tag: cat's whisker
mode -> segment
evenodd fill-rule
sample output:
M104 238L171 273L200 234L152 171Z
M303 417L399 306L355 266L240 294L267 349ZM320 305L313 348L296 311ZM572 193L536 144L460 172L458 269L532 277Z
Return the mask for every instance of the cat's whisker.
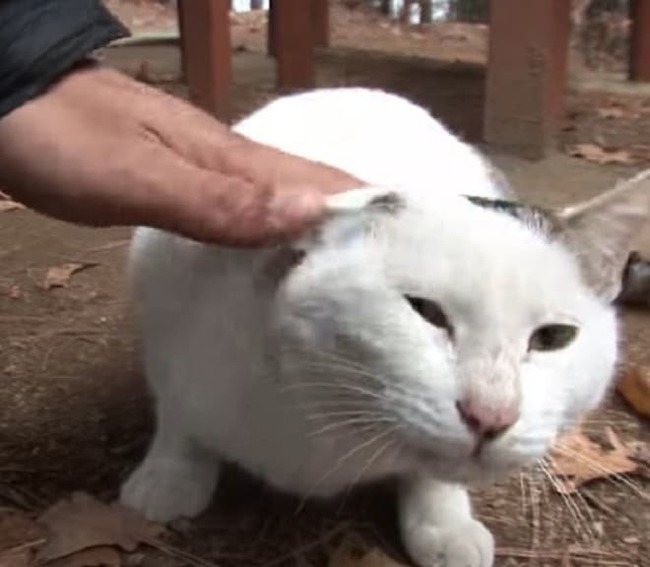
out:
M331 411L327 412L325 411L317 413L312 413L307 415L307 419L314 420L320 420L335 417L358 416L371 416L382 417L387 416L385 412L378 410L342 410L340 411Z
M542 472L544 476L554 488L555 490L560 496L568 512L573 524L572 527L576 533L580 533L580 521L573 508L573 504L561 488L562 488L558 480L550 471L546 463L543 459L538 462L539 468Z
M394 426L394 427L386 429L378 434L374 437L367 441L359 444L355 447L337 459L337 465L341 465L350 458L355 455L360 451L364 449L382 439L388 435L393 434L398 428L398 426Z
M345 428L362 424L370 424L393 423L397 420L393 418L389 417L360 417L347 420L330 423L315 431L309 434L310 439L340 428Z
M579 506L576 502L576 507L584 509L590 523L588 524L591 526L595 520L592 508L579 490L577 490L571 495L579 501ZM557 475L555 475L550 464L547 458L546 463L549 468L549 473L555 477L553 478L557 478ZM595 540L595 535L592 530L592 540Z
M413 389L398 383L376 375L365 374L361 376L365 380L361 382L355 379L360 376L358 373L352 373L346 370L338 370L330 368L319 368L323 373L332 379L332 384L348 384L350 383L340 381L344 378L352 378L355 386L363 387L362 384L369 386L369 380L372 379L373 392L378 393L382 392L384 389L388 389L393 395L400 394L408 397L421 396L422 392L413 391ZM333 370L336 374L335 378L331 378ZM311 373L317 375L319 372Z
M339 469L347 460L360 451L383 439L387 436L393 434L398 428L398 426L395 426L387 428L382 427L379 432L366 441L362 440L346 453L337 459L333 466L314 482L309 490L307 490L301 503L299 509L303 507L305 502L313 493L317 487ZM376 429L370 430L374 432Z
M315 356L329 361L333 361L349 367L363 371L367 368L361 363L343 356L342 355L331 351L327 351L319 349L310 349L302 347L293 351L297 354L306 354L310 356Z
M309 401L298 404L294 407L301 409L310 409L322 407L324 408L329 407L349 407L370 408L377 407L375 403L370 401L353 397L330 397Z
M590 467L595 472L602 473L606 480L623 487L626 487L643 498L650 501L650 495L645 491L627 475L615 471L605 466L591 458L567 446L560 442L554 444L554 449L562 455L575 459Z
M384 442L370 458L366 460L366 463L362 466L352 482L349 483L342 500L339 510L341 512L347 499L349 496L352 490L362 479L367 470L383 455L385 455L386 451L392 446L396 444L396 439L390 438ZM394 429L398 429L398 425Z
M377 392L366 389L356 384L352 384L329 382L305 382L293 384L284 388L283 391L288 391L303 388L316 388L331 389L350 392L353 392L362 396L366 396L385 401L386 397Z
M554 475L546 461L542 459L538 463L541 470L560 496L565 505L573 522L573 528L576 534L586 535L589 541L593 543L596 539L591 526L578 506L571 496L566 494L558 478Z
M409 390L406 388L402 387L394 381L375 372L357 363L329 353L335 358L335 364L319 362L309 359L301 361L305 366L315 369L321 369L327 371L333 370L339 372L345 372L352 376L359 376L364 378L368 378L385 386L388 386L393 389L398 389Z

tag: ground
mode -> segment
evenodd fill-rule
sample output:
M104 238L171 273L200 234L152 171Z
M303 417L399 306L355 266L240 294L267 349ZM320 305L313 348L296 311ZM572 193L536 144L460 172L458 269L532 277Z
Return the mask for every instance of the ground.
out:
M6 518L30 518L72 491L87 491L107 501L114 497L119 483L142 455L151 432L151 412L141 372L124 267L129 234L127 229L92 230L64 224L22 209L0 214L0 514L0 551L31 541L27 528L20 530ZM296 500L272 492L233 469L226 474L212 509L197 521L175 526L170 542L185 553L171 556L147 549L128 558L128 565L229 565L236 566L325 565L332 549L344 538L357 540L362 547L377 546L403 560L396 535L391 487L369 488L335 502L308 505L298 511ZM646 476L612 477L583 486L577 495L561 497L547 481L532 473L474 495L478 514L496 534L499 550L498 565L622 565L650 565L650 483ZM486 30L453 24L413 30L375 20L369 32L367 14L337 10L334 19L334 49L319 55L319 84L372 84L402 93L426 105L463 136L473 141L479 138ZM563 148L586 142L623 152L622 164L602 165L559 152L538 163L501 155L492 155L524 198L543 204L558 204L593 195L634 171L649 158L644 146L650 139L650 109L642 95L629 89L599 89L608 79L588 77L588 87L572 90L569 117L561 142ZM247 112L274 94L272 67L262 53L264 26L259 17L237 17L234 23L236 84L234 94L237 115ZM104 53L107 62L182 96L185 90L178 83L178 54L173 46L111 49ZM604 409L590 420L586 431L602 442L608 426L626 441L647 440L650 428L613 393ZM623 347L626 364L650 365L650 316L644 312L622 312L625 339ZM170 14L115 1L107 2L135 28L170 26ZM51 266L79 263L87 268L72 276L67 286L46 289L46 273ZM650 239L643 237L638 246L650 253ZM361 53L358 47L373 48L373 53Z

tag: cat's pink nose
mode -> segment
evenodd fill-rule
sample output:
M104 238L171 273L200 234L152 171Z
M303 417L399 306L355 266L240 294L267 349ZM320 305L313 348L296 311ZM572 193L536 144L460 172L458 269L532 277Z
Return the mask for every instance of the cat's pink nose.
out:
M497 406L481 404L481 401L469 397L457 402L456 406L462 420L472 432L483 438L494 438L500 435L516 423L519 417L519 405L517 400Z

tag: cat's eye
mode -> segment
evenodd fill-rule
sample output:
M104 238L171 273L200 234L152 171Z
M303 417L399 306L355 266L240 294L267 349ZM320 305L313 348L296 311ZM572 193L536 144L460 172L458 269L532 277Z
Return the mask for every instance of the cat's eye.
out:
M422 298L410 296L405 296L412 309L428 322L437 327L445 330L451 335L453 335L453 328L447 317L439 304L434 301Z
M576 337L579 329L575 326L567 324L549 324L538 328L531 336L529 342L529 350L540 351L551 351L563 349L569 345Z

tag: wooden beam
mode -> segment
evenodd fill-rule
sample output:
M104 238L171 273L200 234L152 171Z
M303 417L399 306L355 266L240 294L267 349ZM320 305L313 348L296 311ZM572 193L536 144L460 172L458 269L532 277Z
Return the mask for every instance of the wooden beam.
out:
M486 100L484 124L484 138L490 144L518 154L533 158L542 157L557 133L565 113L565 108L571 0L490 0L490 42L486 89Z
M647 0L630 0L630 20L631 20L630 43L629 78L634 81L650 81L650 2Z
M230 0L179 0L178 5L183 71L192 101L200 107L226 121L230 116L231 53L230 30Z
M303 0L273 0L272 7L274 13L273 18L273 42L277 63L278 87L282 89L303 89L313 87L315 80L314 57L314 34L312 33L313 19L311 1Z

